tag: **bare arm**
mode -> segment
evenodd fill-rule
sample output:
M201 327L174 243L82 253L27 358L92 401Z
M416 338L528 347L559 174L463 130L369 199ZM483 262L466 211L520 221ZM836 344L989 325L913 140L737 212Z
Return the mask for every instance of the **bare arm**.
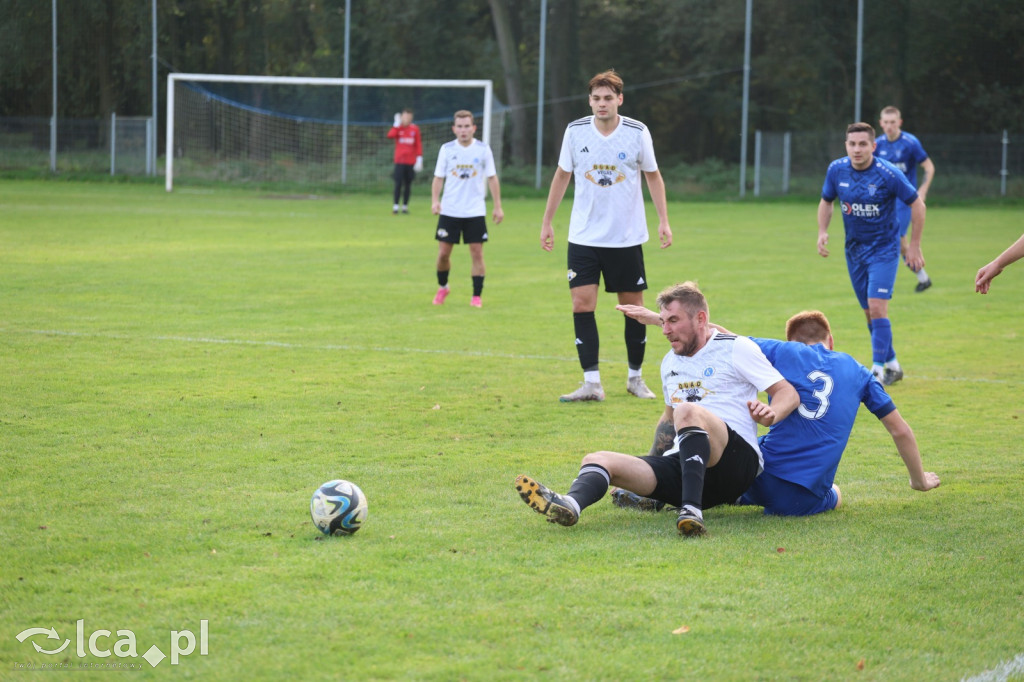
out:
M753 419L758 423L764 426L769 426L786 418L800 403L799 395L794 387L787 381L783 379L768 387L765 391L771 399L770 406L758 400L748 401L748 409Z
M902 417L897 410L893 411L881 420L891 436L904 463L910 475L910 484L913 489L921 491L928 491L940 485L939 477L933 473L924 471L917 442L913 432L909 425Z
M441 208L440 199L441 192L444 184L444 178L434 176L431 187L431 210L434 215L440 215Z
M822 198L819 203L817 214L818 234L817 246L819 254L823 257L827 257L830 254L827 248L828 240L828 228L833 214L834 208L833 202L828 202Z
M923 181L918 189L918 193L922 201L927 201L927 195L935 174L935 166L932 160L930 158L926 159L920 164L923 171Z
M659 170L644 172L650 194L659 218L658 233L662 249L671 246L673 237L669 222L667 208L666 190L664 180Z
M553 176L542 221L542 225L540 233L540 240L542 248L549 252L553 250L553 240L554 236L552 224L553 217L561 202L567 189L572 173L557 167Z
M924 201L920 196L910 205L911 211L911 226L910 239L907 251L906 260L907 264L912 270L917 271L924 267L925 263L921 247L921 238L925 221L926 209Z
M495 224L501 224L504 215L501 205L500 183L496 174L487 179L493 204L493 211L492 216Z
M988 264L979 269L976 276L976 291L987 295L990 286L991 280L1002 272L1005 267L1024 257L1024 235L1023 235L995 259Z
M615 308L625 315L640 322L645 325L655 325L660 326L662 323L662 319L658 313L643 306L630 304L618 304Z

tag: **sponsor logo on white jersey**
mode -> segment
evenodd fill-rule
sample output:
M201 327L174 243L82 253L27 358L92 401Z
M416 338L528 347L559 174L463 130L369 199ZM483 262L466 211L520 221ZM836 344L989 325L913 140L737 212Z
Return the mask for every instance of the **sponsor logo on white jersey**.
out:
M594 184L600 187L610 187L626 179L626 175L613 164L594 164L592 168L584 173L584 177Z

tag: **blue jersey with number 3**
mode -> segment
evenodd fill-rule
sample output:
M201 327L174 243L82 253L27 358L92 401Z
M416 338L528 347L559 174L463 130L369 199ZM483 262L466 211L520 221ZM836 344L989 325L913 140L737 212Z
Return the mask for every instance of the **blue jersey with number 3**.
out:
M886 161L875 157L868 169L858 170L853 167L849 157L844 157L831 163L827 171L821 194L822 199L830 203L838 198L841 204L847 250L868 251L875 249L884 249L899 241L900 226L895 203L899 201L909 205L918 198L917 191L902 172Z
M861 402L880 420L896 409L890 397L865 367L848 354L828 350L822 343L812 346L802 343L753 338L772 364L798 391L801 403L787 418L772 426L759 442L764 456L764 472L799 485L823 496L832 485L837 468L847 443Z

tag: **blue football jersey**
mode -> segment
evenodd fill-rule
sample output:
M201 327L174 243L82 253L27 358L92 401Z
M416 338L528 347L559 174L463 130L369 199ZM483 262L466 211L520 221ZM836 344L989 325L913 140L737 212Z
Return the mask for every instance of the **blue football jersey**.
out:
M875 156L889 162L902 171L913 186L917 188L917 169L920 164L929 158L918 138L910 133L902 132L895 141L889 141L885 134L881 135L876 139L876 145Z
M837 468L847 443L861 402L880 420L896 409L890 397L865 367L848 354L829 350L822 344L811 346L802 343L753 338L773 365L798 391L801 403L787 418L772 426L760 440L765 472L802 486L815 493L824 495L833 483Z
M820 196L829 203L838 198L841 204L847 250L868 247L885 247L899 241L899 221L896 209L896 201L911 205L918 197L916 189L899 169L876 156L866 170L855 170L848 156L832 162L828 168Z

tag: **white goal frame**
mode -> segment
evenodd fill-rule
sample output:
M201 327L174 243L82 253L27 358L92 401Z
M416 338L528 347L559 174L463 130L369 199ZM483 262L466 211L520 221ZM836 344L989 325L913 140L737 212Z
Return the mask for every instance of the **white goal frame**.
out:
M360 86L484 88L484 104L482 122L482 140L490 141L493 103L493 80L401 79L345 78L296 77L185 73L169 73L167 83L167 96L165 170L165 186L167 193L173 190L174 131L175 119L174 112L175 104L174 87L176 81L300 85L327 86ZM343 114L346 127L348 111Z

